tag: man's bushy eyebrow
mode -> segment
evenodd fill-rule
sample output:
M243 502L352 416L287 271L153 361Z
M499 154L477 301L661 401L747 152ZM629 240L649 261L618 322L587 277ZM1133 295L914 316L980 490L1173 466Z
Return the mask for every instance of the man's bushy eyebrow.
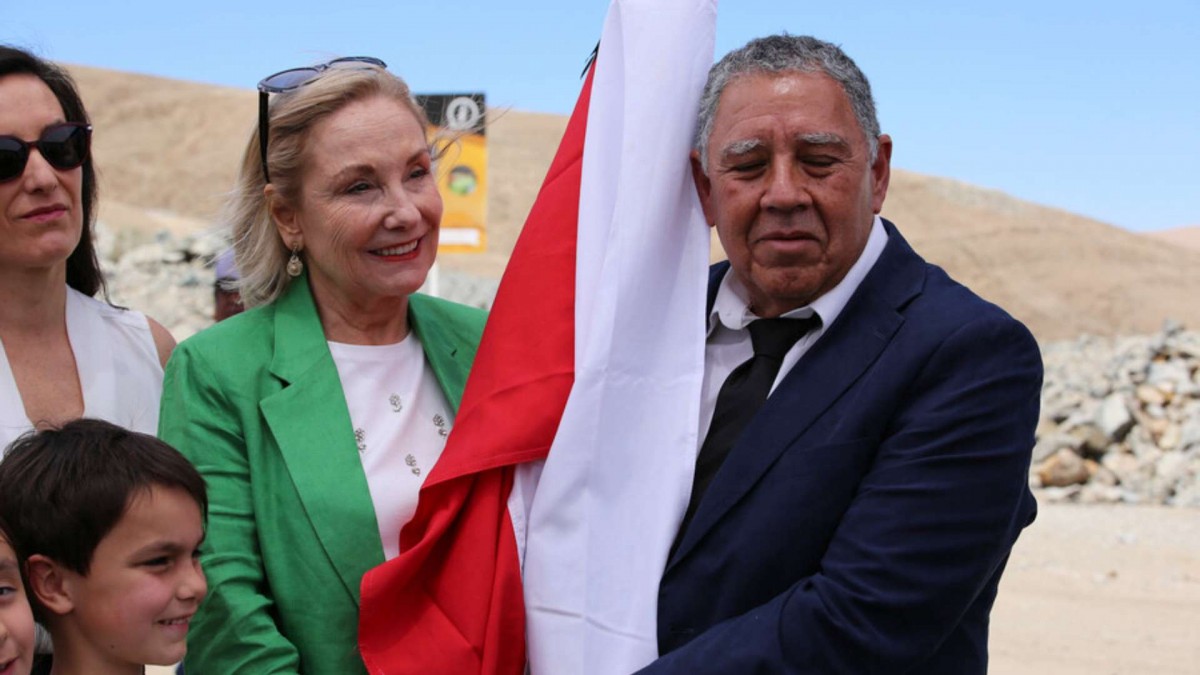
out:
M814 145L836 145L849 147L850 143L843 137L835 133L829 132L816 132L812 133L797 134L796 140L802 143Z
M744 155L757 149L765 145L761 139L754 138L742 139L733 141L725 145L721 151L721 156L724 157Z
M795 138L796 142L807 145L830 145L850 148L850 142L840 135L832 132L799 133ZM763 140L756 138L734 140L726 145L721 149L721 157L725 158L742 156L759 149L765 145Z

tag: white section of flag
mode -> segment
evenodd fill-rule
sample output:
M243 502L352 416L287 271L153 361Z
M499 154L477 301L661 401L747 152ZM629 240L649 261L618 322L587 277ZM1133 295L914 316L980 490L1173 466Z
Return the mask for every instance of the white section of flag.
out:
M614 0L606 20L593 82L583 161L577 247L575 384L531 503L524 559L524 584L530 664L533 675L627 675L657 658L657 594L668 553L689 497L696 453L704 345L703 329L709 237L692 184L688 160L699 97L712 59L716 16L716 0Z

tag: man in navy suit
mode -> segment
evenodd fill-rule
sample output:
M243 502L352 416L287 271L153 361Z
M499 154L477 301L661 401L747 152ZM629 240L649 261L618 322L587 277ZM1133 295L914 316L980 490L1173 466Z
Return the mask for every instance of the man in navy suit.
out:
M1043 375L1037 343L1023 325L917 256L894 225L878 217L888 189L892 140L880 132L867 79L838 47L812 38L783 35L754 40L713 66L703 98L692 170L706 219L715 228L730 259L712 270L700 449L692 499L660 582L658 623L660 656L643 674L863 673L969 675L987 670L988 618L1011 546L1036 512L1027 482Z

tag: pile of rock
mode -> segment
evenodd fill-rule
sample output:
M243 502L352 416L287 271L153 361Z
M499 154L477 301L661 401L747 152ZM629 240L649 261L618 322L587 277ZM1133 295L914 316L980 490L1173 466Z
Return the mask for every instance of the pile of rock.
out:
M214 258L223 248L224 242L215 234L176 235L163 231L151 236L129 231L109 232L101 222L97 227L97 249L107 280L110 300L115 304L144 312L164 325L177 340L182 340L213 323L214 279L212 264Z
M1037 433L1031 481L1045 499L1090 502L1156 503L1200 507L1200 333L1185 331L1181 325L1169 321L1158 335L1110 339L1091 337L1044 346L1046 377L1042 398L1042 420Z

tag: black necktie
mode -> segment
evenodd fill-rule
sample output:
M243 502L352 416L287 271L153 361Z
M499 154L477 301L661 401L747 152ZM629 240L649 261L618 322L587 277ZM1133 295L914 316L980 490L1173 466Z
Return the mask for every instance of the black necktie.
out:
M821 324L820 317L814 316L801 319L772 318L755 320L748 325L755 355L734 369L724 382L719 392L709 430L698 455L690 501L672 548L672 553L681 540L706 490L744 429L766 400L777 375L784 357L798 339Z

